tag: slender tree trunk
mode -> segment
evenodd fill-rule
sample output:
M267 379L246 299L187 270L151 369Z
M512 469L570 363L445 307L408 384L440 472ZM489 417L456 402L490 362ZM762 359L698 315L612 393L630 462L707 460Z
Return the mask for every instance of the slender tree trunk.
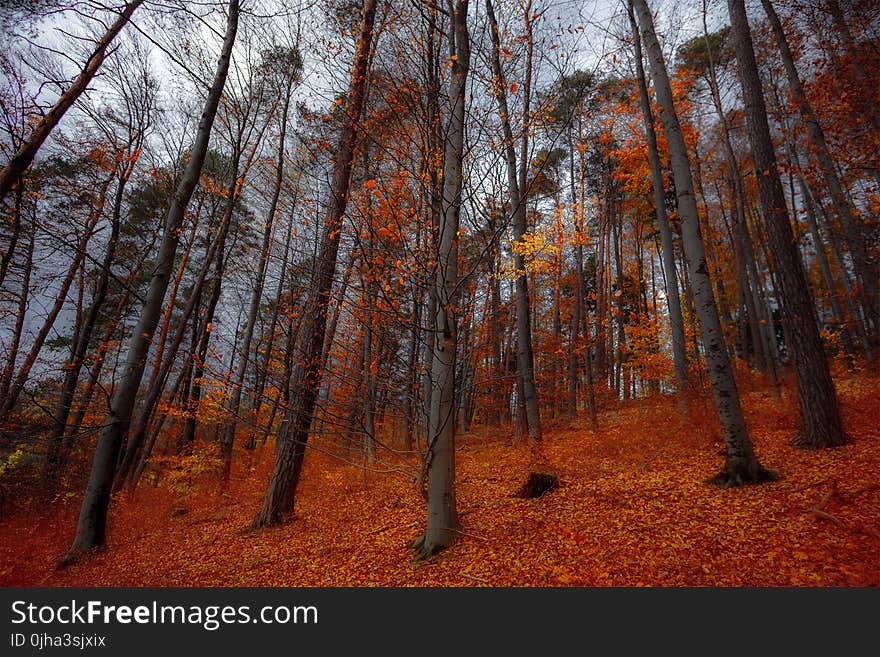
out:
M247 371L254 329L259 312L269 255L273 225L283 180L285 153L285 144L290 98L289 93L284 100L281 121L276 171L272 195L266 221L255 283L252 292L244 333L241 352L227 409L228 419L221 438L224 460L224 468L228 471L231 457L245 376Z
M9 243L0 260L0 289L4 282L17 247L21 231L22 222L21 218L24 195L24 186L20 179L15 184L15 197L12 209L12 229L9 239Z
M436 283L437 304L432 369L430 428L427 439L425 470L427 474L427 527L424 535L413 543L413 548L419 558L426 558L451 545L459 525L455 492L455 424L457 316L456 312L458 280L458 242L459 218L462 200L463 164L466 117L465 106L467 98L466 87L470 64L470 40L467 23L468 0L456 0L450 22L450 48L453 55L449 90L450 112L447 128L443 166L443 184L442 193L443 211L437 248L438 263Z
M579 364L578 357L581 320L583 287L582 274L582 262L583 258L582 241L583 226L579 216L578 207L578 198L576 193L575 160L575 148L573 134L573 117L570 117L567 128L567 135L569 154L569 202L575 233L575 248L576 276L568 353L568 379L567 400L568 416L570 420L576 419L578 411L578 400Z
M335 271L343 218L348 200L351 172L367 80L377 0L364 0L363 13L354 65L347 97L345 116L339 136L329 206L321 239L319 256L316 262L316 276L305 307L298 359L292 377L292 385L295 392L283 430L278 435L275 463L261 509L252 524L256 528L280 524L292 513L310 428L323 372L321 359L327 320L327 312Z
M635 9L642 37L650 62L665 135L667 139L682 225L683 244L697 313L699 317L703 343L709 367L709 374L715 403L721 424L726 454L725 469L712 480L723 487L766 481L773 475L763 468L755 455L749 438L731 365L725 344L705 257L687 149L675 109L671 88L662 52L654 29L652 15L645 0L631 0L631 7Z
M837 216L843 229L845 240L852 256L854 268L862 284L862 298L872 339L876 339L880 326L877 292L877 271L868 254L863 233L845 192L820 124L804 91L784 29L770 0L761 0L776 41L786 73L788 83L802 120L827 187Z
M83 233L77 244L73 259L56 295L54 303L36 336L32 345L15 378L7 388L5 379L1 405L0 406L0 425L7 419L14 408L21 393L27 381L32 368L59 314L67 301L67 295L73 282L85 259L88 244L102 213L110 180L108 180L102 188L97 204L83 229Z
M863 50L857 45L847 23L846 18L838 0L827 0L826 4L839 34L841 41L854 74L854 81L866 83L875 90L874 94L868 97L876 101L877 97L875 83L871 82L872 78L861 63ZM877 105L869 103L858 103L862 105L859 119L870 121L870 126L876 134L880 132L880 112Z
M193 445L195 441L199 410L203 388L203 381L207 363L209 345L213 329L213 319L222 289L221 281L224 269L225 256L224 251L228 225L225 221L220 236L220 247L214 256L214 271L210 295L206 304L203 318L199 321L200 335L196 351L193 356L195 364L186 420L183 431L183 439L186 444ZM131 455L131 463L135 454Z
M494 94L499 105L499 112L503 127L505 146L504 151L507 171L513 234L514 241L518 242L522 240L527 231L527 215L526 211L528 191L524 183L527 172L521 169L517 178L516 156L507 103L507 87L503 71L500 64L500 37L491 0L487 0L486 5L493 45L492 66L496 80ZM534 358L530 317L530 307L527 275L522 254L516 252L514 256L516 299L517 360L522 385L523 401L530 443L540 442L542 434L541 427L539 401L534 379ZM525 124L520 156L522 168L524 159L527 163L528 127ZM524 85L525 98L529 97L528 85Z
M607 386L606 374L607 370L606 363L607 350L606 345L607 307L606 271L607 251L606 247L608 230L607 207L604 191L598 207L597 228L598 228L596 257L594 270L596 286L596 378ZM604 182L604 172L602 176Z
M33 266L33 259L36 237L36 226L32 224L27 247L21 285L16 313L16 319L6 357L6 362L0 380L0 404L5 405L14 374L16 362L24 326L24 322L27 311L30 288L30 282Z
M375 297L374 277L367 266L366 271L369 277L363 285L365 298L364 309L364 328L363 351L364 355L363 362L364 391L363 398L364 428L364 453L369 464L374 464L375 458L376 375L377 364L374 360L373 339L373 324L374 320L373 313ZM372 245L371 246L369 256L372 265L373 260Z
M824 282L828 291L830 303L834 314L837 319L845 352L849 357L855 354L855 344L849 327L849 323L840 303L837 288L825 249L825 245L820 232L815 207L815 203L805 181L803 174L799 172L798 179L801 193L804 198L809 231L814 243ZM865 350L869 349L868 341L864 339L863 346Z
M219 228L219 233L211 242L205 255L205 259L196 276L195 283L179 319L179 324L170 342L164 350L164 356L160 363L154 363L155 370L151 375L136 431L126 444L123 458L117 471L115 487L117 491L127 480L131 485L135 481L128 478L132 471L132 467L137 460L146 435L149 430L153 414L165 389L167 378L172 369L189 323L200 303L207 274L218 250L223 251L231 214L231 210L224 215ZM191 445L194 432L194 424L191 432L182 439L185 444ZM210 316L202 324L209 335ZM207 337L203 345L205 353L198 352L200 358L204 359L207 348ZM220 295L218 290L211 297L215 306ZM198 319L194 319L194 331L197 331ZM192 417L187 413L187 428ZM200 370L196 376L200 379L204 371ZM192 398L186 396L187 401Z
M123 312L132 293L131 285L127 285L124 292L117 303L97 349L94 362L88 372L88 383L79 400L77 410L72 421L66 426L61 446L60 463L65 462L65 455L69 452L77 433L81 427L95 390L108 352L110 348L110 341L118 326L123 320ZM141 256L129 275L128 280L130 283L140 270L153 244L151 243Z
M159 319L179 240L180 230L187 206L198 181L207 150L211 130L228 72L232 49L237 32L239 8L238 0L230 0L225 37L215 76L199 124L198 132L185 171L177 188L165 224L165 229L142 312L129 340L125 368L112 401L109 414L105 419L95 452L89 479L81 507L76 535L69 550L62 563L69 564L86 552L105 544L107 516L115 467L124 436L129 427L137 393L142 379L150 344Z
M584 285L583 246L579 243L575 250L577 282L576 287L577 303L580 308L580 313L582 324L584 355L584 366L586 378L586 386L588 410L593 431L598 431L597 405L595 395L595 388L593 358L589 316ZM584 234L584 210L586 183L586 171L585 160L583 151L579 151L579 197L580 201L577 206L576 228L579 234ZM582 127L579 122L579 138L581 137Z
M780 179L749 27L743 0L728 0L728 4L739 75L743 93L749 140L753 155L768 242L774 258L782 294L782 312L796 370L802 429L795 442L804 447L818 448L839 445L847 441L841 422L836 394L818 328L813 303L791 226Z
M131 0L125 6L118 17L96 44L83 70L66 90L62 94L50 110L43 115L27 139L18 149L0 174L0 202L4 199L12 188L21 178L32 162L37 152L69 108L78 100L98 72L106 56L111 43L128 22L136 9L142 4L144 0Z
M263 401L263 395L270 368L271 359L274 346L279 314L285 287L285 282L288 271L292 230L289 225L285 231L285 244L279 276L274 298L274 302L268 328L264 330L266 336L265 340L263 365L258 373L257 382L255 387L252 413L252 417L256 423ZM294 209L296 198L294 197ZM291 209L291 216L294 210Z
M412 309L408 353L407 372L403 394L405 406L404 433L404 444L407 454L414 451L414 435L417 424L416 420L419 376L419 346L421 335L421 302L417 290L417 285L414 279L411 289L412 299Z
M62 442L81 370L85 360L92 334L108 292L110 270L113 264L120 230L121 212L126 183L133 167L133 162L119 178L114 200L110 234L101 267L101 271L91 303L88 316L85 321L75 346L73 356L66 370L61 393L54 417L49 442L46 464L46 475L51 477L59 463Z
M203 200L200 200L196 210L193 214L193 221L188 240L179 260L176 273L170 284L170 289L163 314L159 324L157 337L147 385L147 390L152 390L156 384L164 357L167 338L172 326L172 319L176 305L178 293L183 280L198 231ZM210 264L211 258L206 256L197 279L202 280ZM196 297L196 294L190 294L190 300ZM208 233L212 232L210 224L207 228ZM181 330L185 327L181 326Z

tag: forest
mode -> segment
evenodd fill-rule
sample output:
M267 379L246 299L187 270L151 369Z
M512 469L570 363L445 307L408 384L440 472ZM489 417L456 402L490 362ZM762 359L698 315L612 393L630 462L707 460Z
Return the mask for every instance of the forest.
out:
M0 5L0 104L0 586L417 586L422 587L879 586L880 571L880 3L864 0L13 0Z

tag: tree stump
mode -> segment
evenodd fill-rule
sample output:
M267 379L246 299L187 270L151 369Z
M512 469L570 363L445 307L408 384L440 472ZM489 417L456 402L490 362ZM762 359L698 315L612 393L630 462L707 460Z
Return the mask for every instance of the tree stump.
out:
M559 483L557 476L549 473L541 472L531 472L526 482L515 492L513 497L529 499L539 498L557 488Z

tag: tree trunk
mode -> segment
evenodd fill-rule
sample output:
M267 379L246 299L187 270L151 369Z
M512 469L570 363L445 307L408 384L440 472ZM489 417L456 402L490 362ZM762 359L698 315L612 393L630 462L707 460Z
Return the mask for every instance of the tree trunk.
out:
M22 225L21 218L24 195L24 185L20 180L16 182L14 203L12 209L12 229L9 239L9 243L0 260L0 288L3 285L17 247Z
M516 252L514 256L516 301L517 360L529 440L533 443L540 442L542 434L541 427L539 401L534 379L534 355L532 345L528 283L523 256ZM521 241L527 231L527 216L526 211L528 191L524 182L527 172L521 169L517 178L517 165L506 95L507 87L503 71L500 64L500 36L491 1L487 0L486 4L493 46L492 65L496 81L495 96L498 103L505 144L504 152L508 180L513 236L515 242ZM528 126L525 124L521 148L520 159L527 162ZM528 85L524 85L524 93L528 99L529 92Z
M298 360L295 367L291 383L294 394L283 429L278 436L274 466L261 509L252 523L255 528L280 524L292 513L316 401L323 373L322 353L326 328L328 304L334 278L343 217L346 209L355 147L360 128L359 124L364 100L377 0L364 0L363 12L354 65L347 97L345 116L340 132L328 209L316 264L316 276L305 307Z
M803 88L788 41L778 16L770 0L761 0L776 40L791 91L822 173L852 257L854 268L862 284L862 298L872 339L876 339L880 326L880 316L878 316L877 273L869 257L860 223L856 218L837 171L822 129Z
M67 301L67 295L72 284L85 259L88 243L94 232L103 210L107 192L111 179L108 179L102 187L96 206L83 229L83 234L77 244L73 259L63 280L54 302L14 380L9 386L5 378L1 398L0 413L0 425L4 422L14 408L19 396L27 382L30 372L59 314Z
M2 201L28 168L42 145L67 111L84 92L97 73L105 58L110 44L128 22L136 9L142 4L144 0L132 0L125 5L119 16L96 44L83 70L66 90L62 94L50 110L43 115L27 139L18 149L0 174L0 201Z
M6 362L0 378L0 399L4 405L14 375L16 362L24 326L24 322L28 306L30 283L33 267L33 259L36 237L36 226L32 224L28 242L19 297L16 312L16 319L6 357Z
M588 409L593 431L598 431L597 405L595 395L595 386L590 321L584 286L583 246L579 243L575 250L577 279L576 290L577 298L576 302L580 308L580 314L582 325L584 356L584 366L586 377L586 385ZM580 202L578 203L576 225L579 233L584 234L584 206L585 202L586 170L584 153L579 150L579 194ZM579 139L582 129L579 122Z
M274 346L279 314L284 291L284 284L288 270L292 232L293 227L289 226L284 232L285 236L285 243L281 266L279 273L278 284L275 292L273 308L268 328L264 330L265 340L263 365L258 372L253 398L252 418L256 423L263 401L263 396L270 367L272 353ZM297 197L295 192L293 202L293 207L290 212L292 216L295 208Z
M126 183L135 163L131 162L124 172L119 178L114 200L111 222L111 231L101 266L101 270L89 311L73 351L73 357L65 373L61 394L54 417L49 442L45 472L48 477L54 476L59 460L63 438L80 374L88 349L92 334L108 292L110 269L113 265L120 229L121 211Z
M430 422L425 459L425 470L427 474L427 527L424 535L413 543L418 558L426 558L451 545L459 525L455 492L455 431L456 363L458 275L458 238L460 211L462 202L463 162L466 114L465 109L467 80L470 67L470 39L467 24L468 0L457 0L450 24L450 49L453 54L449 90L450 113L447 127L443 166L442 215L437 249L438 263L436 283L437 302L432 370Z
M198 181L207 150L211 130L227 76L231 54L237 31L239 10L238 0L230 0L225 37L214 80L208 94L189 161L175 193L165 224L165 229L142 312L129 341L124 372L119 382L97 444L88 483L82 503L75 537L69 550L62 563L69 564L88 551L104 545L106 541L106 522L115 467L124 435L129 427L137 393L142 379L149 347L159 319L173 264L186 208Z
M243 338L241 353L227 409L228 415L227 424L221 437L224 459L224 467L228 471L235 435L244 381L248 366L254 329L259 312L269 255L274 220L283 180L285 153L285 144L290 98L289 93L284 100L283 108L280 120L281 124L274 185L266 221L255 283L252 292Z
M782 298L782 312L796 370L802 429L795 442L800 446L818 448L839 445L846 441L840 418L837 399L816 320L813 303L791 226L780 179L749 27L743 0L728 0L732 32L744 102L749 141L752 151L768 242L776 264L775 269L781 286Z
M826 4L834 22L847 55L848 61L852 67L855 81L875 85L871 82L872 76L867 73L861 62L863 50L857 45L847 23L846 18L838 0L827 0ZM876 134L880 134L880 113L876 104L872 104L869 99L868 103L859 102L861 112L858 112L859 118L870 121L870 126ZM876 100L876 93L868 97ZM870 87L876 91L876 86Z
M136 431L126 445L123 458L117 471L115 489L119 489L127 480L137 459L150 425L153 414L164 390L167 378L174 364L188 324L200 303L207 274L217 251L223 251L231 213L231 201L219 227L219 234L212 240L206 253L204 261L197 274L195 283L179 320L179 325L170 343L164 351L164 356L160 363L154 363L155 370L151 375ZM194 432L194 425L191 433L182 439L185 444L191 445ZM203 346L205 353L198 352L200 358L204 359L208 347L206 337ZM216 304L219 297L219 289L212 293L211 300ZM207 327L212 322L209 316L202 325ZM194 331L198 330L198 318L194 322ZM201 369L195 376L201 379L202 373ZM186 427L191 419L188 414ZM134 480L129 478L128 483L133 484ZM210 329L206 328L206 333L210 334ZM213 308L209 313L213 316Z
M724 340L704 251L690 166L685 142L675 109L671 88L661 48L657 39L650 10L645 0L631 0L630 6L636 10L642 38L649 57L664 130L669 146L670 158L676 189L679 212L681 217L683 245L708 365L712 391L722 430L726 454L725 469L714 478L714 483L723 486L736 486L768 480L773 475L763 468L756 458L747 431L736 384Z

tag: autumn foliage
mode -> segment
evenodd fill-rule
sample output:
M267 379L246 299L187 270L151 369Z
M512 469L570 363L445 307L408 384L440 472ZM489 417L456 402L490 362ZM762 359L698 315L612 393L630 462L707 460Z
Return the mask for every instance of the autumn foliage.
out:
M531 450L507 436L485 431L463 437L459 451L458 489L463 527L455 546L424 564L412 565L407 547L421 521L422 502L413 482L403 476L372 473L316 453L307 465L296 519L290 525L263 532L244 531L260 499L260 484L272 462L268 451L242 455L228 488L218 486L217 469L199 465L198 458L176 464L160 482L119 498L108 550L84 564L57 571L54 561L66 548L76 506L72 499L36 516L21 508L0 525L0 585L236 586L880 586L880 484L880 440L874 412L880 402L879 378L865 374L842 379L839 387L852 444L825 452L806 452L790 447L795 411L789 391L777 402L765 388L748 386L745 398L749 424L762 459L780 470L783 479L764 486L720 491L703 481L716 469L719 441L707 407L696 408L692 421L678 421L672 400L657 398L603 410L598 435L578 423L553 427L543 449L560 480L558 489L532 501L513 496L534 462Z
M195 9L130 0L122 7L60 1L0 4L0 27L9 26L9 46L0 56L0 387L0 585L760 586L880 586L880 435L877 431L880 336L880 6L863 0L690 2L683 14L655 0L627 0L588 22L572 3L544 0L450 0L446 5L390 0L291 1L259 13L242 0L226 0ZM78 18L70 33L45 29L67 15Z

